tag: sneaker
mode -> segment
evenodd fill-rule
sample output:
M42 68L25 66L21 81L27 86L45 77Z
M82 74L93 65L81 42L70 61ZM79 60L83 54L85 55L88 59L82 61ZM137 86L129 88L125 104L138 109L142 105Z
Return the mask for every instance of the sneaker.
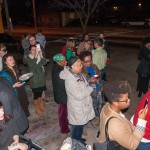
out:
M50 101L44 98L43 101L44 103L48 104Z
M81 138L81 142L86 142L86 139L85 138Z

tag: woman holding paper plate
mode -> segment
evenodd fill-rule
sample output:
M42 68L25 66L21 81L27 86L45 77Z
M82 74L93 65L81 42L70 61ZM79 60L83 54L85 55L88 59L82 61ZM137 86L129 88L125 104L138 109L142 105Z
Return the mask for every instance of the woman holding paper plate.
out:
M30 86L32 90L33 94L34 103L35 109L35 111L39 116L42 115L43 112L47 112L47 111L44 106L42 98L42 92L46 90L46 79L44 65L46 65L46 58L43 57L42 52L43 51L39 51L35 45L31 45L29 48L30 53L28 57L27 58L27 64L29 68L29 71L33 73L33 77L30 80Z
M14 57L10 54L7 54L3 56L3 69L0 73L0 76L2 76L8 80L12 85L14 89L14 91L19 100L20 104L24 111L27 117L31 116L30 115L28 107L29 103L27 96L26 89L25 82L20 83L22 82L19 79L19 71L17 69Z

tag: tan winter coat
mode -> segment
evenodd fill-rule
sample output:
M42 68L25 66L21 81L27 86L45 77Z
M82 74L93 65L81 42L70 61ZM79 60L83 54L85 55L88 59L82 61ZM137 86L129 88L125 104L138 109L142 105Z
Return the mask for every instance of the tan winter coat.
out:
M113 116L117 118L114 118L110 119L108 126L108 130L109 138L112 140L116 141L122 146L130 150L136 150L144 134L145 133L141 131L136 128L132 125L130 121L123 117L119 114L115 112L108 106L111 106L108 103L103 107L102 111L100 115L100 133L99 142L105 142L106 140L104 130L105 132L105 125L108 119Z

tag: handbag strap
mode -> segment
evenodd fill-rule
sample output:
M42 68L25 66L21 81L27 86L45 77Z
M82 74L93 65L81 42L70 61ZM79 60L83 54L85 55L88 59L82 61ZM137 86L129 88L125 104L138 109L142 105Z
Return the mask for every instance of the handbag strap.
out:
M105 127L105 133L106 141L109 142L110 141L108 133L108 124L110 120L110 119L115 118L117 117L110 117L107 121Z

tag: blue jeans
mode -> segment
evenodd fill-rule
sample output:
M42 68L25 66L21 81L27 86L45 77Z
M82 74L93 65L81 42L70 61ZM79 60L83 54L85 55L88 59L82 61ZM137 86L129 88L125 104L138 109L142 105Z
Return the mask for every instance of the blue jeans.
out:
M104 68L100 70L101 78L103 80L107 79L106 78L106 67L104 67Z
M75 139L81 141L82 136L83 132L83 129L84 125L71 125L72 135L72 139Z
M140 142L139 147L138 145L138 150L150 150L150 142L148 143Z

